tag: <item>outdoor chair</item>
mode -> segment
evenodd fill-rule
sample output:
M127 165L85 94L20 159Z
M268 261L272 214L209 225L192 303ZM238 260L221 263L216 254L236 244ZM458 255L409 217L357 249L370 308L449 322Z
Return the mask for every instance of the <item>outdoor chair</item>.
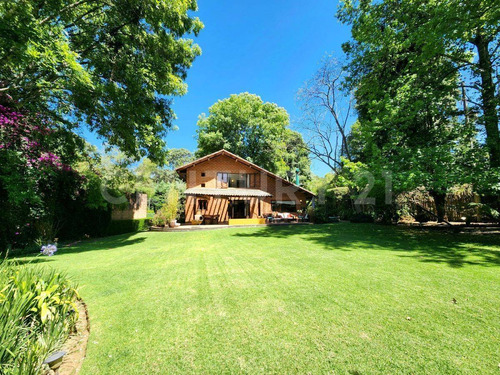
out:
M298 217L299 221L302 222L307 222L309 221L309 217L308 213L305 213L305 214Z

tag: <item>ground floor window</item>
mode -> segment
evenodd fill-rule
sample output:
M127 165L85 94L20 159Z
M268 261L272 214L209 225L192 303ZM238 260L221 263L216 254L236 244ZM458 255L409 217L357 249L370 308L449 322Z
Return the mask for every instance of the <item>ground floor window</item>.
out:
M297 206L296 201L272 201L272 211L283 212L297 212Z
M199 199L198 200L198 210L203 210L201 211L207 210L208 206L208 202L207 200Z

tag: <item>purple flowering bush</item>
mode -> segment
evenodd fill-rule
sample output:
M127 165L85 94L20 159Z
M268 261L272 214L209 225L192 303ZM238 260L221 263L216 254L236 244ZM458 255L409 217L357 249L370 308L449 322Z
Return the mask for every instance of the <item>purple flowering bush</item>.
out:
M64 215L64 206L78 198L84 188L85 178L70 166L77 160L79 151L83 148L83 140L54 123L40 116L19 112L0 104L0 206L5 210L0 217L0 252L9 246L23 247L38 239L44 242L54 238Z

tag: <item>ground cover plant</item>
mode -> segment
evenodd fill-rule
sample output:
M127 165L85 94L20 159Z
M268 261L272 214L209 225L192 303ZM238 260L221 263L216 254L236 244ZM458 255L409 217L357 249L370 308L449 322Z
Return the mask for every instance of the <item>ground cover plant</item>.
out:
M58 349L73 329L78 317L77 309L75 304L78 295L73 283L69 281L65 275L47 267L13 263L4 260L0 264L0 374L11 375L17 374L22 375L40 374L43 368L43 361Z
M146 232L85 242L69 248L61 248L55 257L36 258L41 262L65 271L81 285L81 294L88 305L91 328L91 335L82 374L268 373L405 374L497 374L500 360L500 244L497 236L433 233L377 225L340 223L326 225L227 229L181 233Z

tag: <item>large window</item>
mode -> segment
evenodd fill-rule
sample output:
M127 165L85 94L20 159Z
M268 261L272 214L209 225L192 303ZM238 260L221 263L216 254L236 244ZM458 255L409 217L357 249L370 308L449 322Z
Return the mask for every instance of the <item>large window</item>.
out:
M248 174L242 174L230 173L218 172L217 175L217 188L258 188L259 186L260 177L258 173Z
M297 212L297 206L295 201L272 201L272 211L281 212Z

